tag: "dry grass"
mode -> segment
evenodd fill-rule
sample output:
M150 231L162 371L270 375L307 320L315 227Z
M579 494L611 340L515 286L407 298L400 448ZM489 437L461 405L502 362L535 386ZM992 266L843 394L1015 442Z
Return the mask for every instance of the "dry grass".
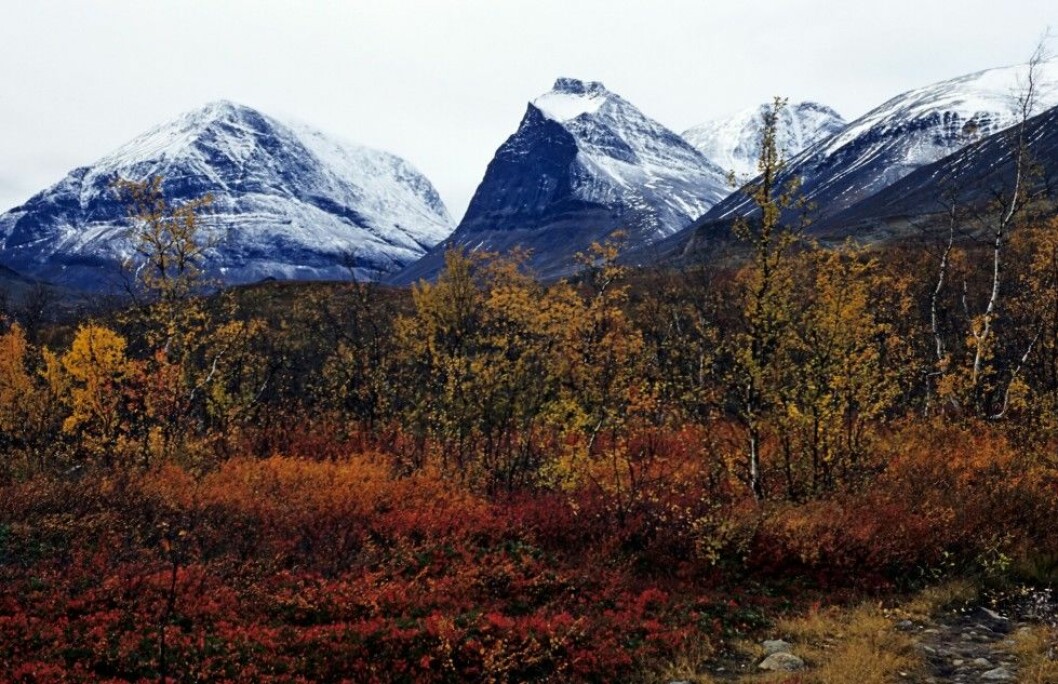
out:
M978 596L978 588L971 583L964 580L957 580L925 589L908 601L893 611L894 616L919 621L925 621L935 614L958 603L968 603L974 601Z
M921 621L954 604L973 600L978 593L972 584L964 582L954 582L925 590L894 609L886 609L877 603L867 603L851 608L828 608L779 621L772 632L793 644L792 651L806 661L807 669L799 673L756 673L723 680L764 684L796 681L800 684L882 684L914 678L923 674L926 666L910 635L895 629L893 624L900 619ZM696 684L710 684L718 680L705 673L711 664L711 652L690 653L663 668L649 681L660 682L687 681ZM1027 678L1023 681L1057 684L1055 663L1037 658L1034 662L1040 673L1036 679ZM730 645L743 660L757 664L764 656L763 648L757 644L738 643ZM1026 641L1025 649L1041 649L1041 641Z
M1019 661L1018 673L1020 682L1027 684L1058 684L1058 661L1054 660L1058 646L1058 631L1048 626L1040 625L1019 632L1016 636L1013 650Z
M655 675L646 678L645 682L666 684L670 682L688 682L692 684L714 684L715 680L709 674L704 674L716 652L708 642L701 642L700 645L687 649L672 661L664 664Z
M923 664L914 648L914 643L908 635L894 629L892 617L877 604L865 604L850 610L828 610L780 623L779 629L797 645L796 651L810 666L803 679L804 683L829 684L885 684L922 669Z
M829 609L777 623L776 632L793 644L793 652L806 661L807 669L800 673L764 673L745 675L735 680L741 682L777 683L794 681L805 684L887 684L909 674L920 672L923 665L916 652L909 636L894 629L892 618L877 605L864 605L850 610ZM663 667L650 681L661 682L686 681L695 684L711 684L717 680L705 673L710 661L708 655L701 656L692 653ZM736 650L743 651L750 661L756 663L765 656L761 646L741 644Z

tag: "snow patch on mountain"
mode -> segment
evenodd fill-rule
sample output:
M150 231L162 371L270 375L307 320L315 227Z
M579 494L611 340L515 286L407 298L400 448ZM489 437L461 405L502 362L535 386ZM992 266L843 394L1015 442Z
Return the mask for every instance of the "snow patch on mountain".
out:
M943 138L927 141L943 151L951 152L965 144L1008 127L1016 122L1018 100L1028 75L1028 65L1017 65L986 70L958 77L912 90L895 97L853 122L839 135L820 146L819 153L834 154L844 146L867 134L883 134L894 131L898 132L910 122L928 120L940 113L943 120ZM1036 76L1036 114L1058 104L1058 59L1039 64ZM935 156L928 143L911 149L923 157Z
M683 137L713 162L728 172L733 172L739 181L746 181L757 174L757 162L763 130L763 116L773 107L770 103L745 109L730 116L706 122L685 131ZM811 145L844 129L847 123L837 112L828 106L813 102L796 102L783 107L778 125L777 143L785 158L792 157Z
M534 99L531 103L549 118L558 122L565 122L585 114L591 114L597 111L603 105L607 98L608 92L601 82L581 82L574 79L562 78L557 81L554 89Z
M1028 76L1027 64L987 70L951 79L909 91L893 98L851 123L840 132L811 146L789 160L785 177L800 176L803 181L802 195L816 205L816 217L825 218L834 215L905 177L914 170L937 161L980 139L1009 127L1017 122L1018 97ZM1039 64L1036 76L1036 114L1058 104L1058 59ZM723 220L752 211L752 202L743 193L736 193L716 205L702 221Z

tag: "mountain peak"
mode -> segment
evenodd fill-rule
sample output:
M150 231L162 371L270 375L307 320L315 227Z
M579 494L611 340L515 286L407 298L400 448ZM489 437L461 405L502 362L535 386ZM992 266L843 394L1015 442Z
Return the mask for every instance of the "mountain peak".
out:
M531 252L526 265L542 278L562 277L578 270L576 256L621 228L630 245L644 246L681 230L727 194L722 171L679 136L601 84L560 77L553 89L533 100L517 130L499 147L453 236L414 265L395 275L391 282L406 283L436 276L444 264L444 250L453 247L502 253L518 248Z
M756 174L756 164L763 127L763 115L772 109L772 104L765 103L742 110L727 117L706 122L683 133L684 138L709 159L729 172L733 171L737 179L746 180ZM782 111L778 123L778 145L788 159L816 142L836 134L845 127L846 122L835 110L818 102L802 101L789 103Z
M222 118L222 117L251 112L256 114L256 110L244 105L225 99L218 99L206 103L190 113L202 115L212 118Z
M172 119L157 127L170 126L203 126L220 121L237 121L244 120L250 117L263 117L261 113L250 107L225 99L218 99L206 103L194 108L184 111Z
M209 102L158 125L138 136L97 162L96 168L110 173L136 162L151 160L183 158L192 153L193 148L202 145L248 150L251 146L246 141L256 135L260 137L272 134L280 124L257 110L231 101L222 99Z
M0 216L0 259L21 273L88 289L105 289L134 248L128 236L126 211L110 188L115 177L139 180L153 176L162 177L167 198L176 204L209 193L215 200L202 222L204 233L214 243L209 264L210 274L229 284L255 281L262 278L331 279L348 277L348 255L355 255L356 277L376 278L410 263L452 231L451 219L431 183L407 162L391 154L339 141L301 124L289 125L251 108L221 99L198 107L139 136L89 166L79 168L20 207Z
M602 82L594 81L584 81L579 79L567 77L559 77L555 82L552 91L557 92L579 95L595 95L605 93L606 89Z
M548 118L558 122L566 122L583 115L595 113L606 101L611 94L600 81L587 82L572 78L561 77L556 80L553 89L533 100L532 104Z
M836 117L840 117L840 115L834 108L822 103L814 101L803 101L793 104L795 108L804 110L815 111L832 115Z

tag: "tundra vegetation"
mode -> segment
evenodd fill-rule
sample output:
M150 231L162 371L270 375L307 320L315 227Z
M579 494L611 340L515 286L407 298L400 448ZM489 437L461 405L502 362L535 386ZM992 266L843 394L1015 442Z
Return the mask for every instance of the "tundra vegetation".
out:
M524 255L449 254L441 277L403 292L364 282L262 285L218 292L206 281L209 246L199 236L199 202L172 208L154 181L116 185L127 198L138 247L125 304L81 319L26 325L14 309L0 321L0 680L22 682L137 681L637 681L676 663L702 669L778 624L789 633L816 634L823 614L858 648L876 658L879 681L915 663L901 636L884 637L879 602L953 580L1058 582L1058 225L1027 192L983 210L996 218L989 242L974 240L970 219L952 211L961 238L872 247L815 245L804 222L783 221L797 210L796 187L773 185L782 165L773 137L779 102L768 116L754 198L761 212L735 226L743 257L670 269L631 269L621 264L619 235L582 255L580 276L542 284L523 268ZM842 618L825 611L864 602ZM1023 637L1045 643L1054 636L1044 630ZM820 681L852 681L838 669Z

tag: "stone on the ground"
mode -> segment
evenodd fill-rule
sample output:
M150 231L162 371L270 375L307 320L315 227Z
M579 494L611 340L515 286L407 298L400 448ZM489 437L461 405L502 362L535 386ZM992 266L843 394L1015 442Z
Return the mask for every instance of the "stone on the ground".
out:
M1005 622L1010 619L1006 617L997 612L985 607L982 607L981 610L986 616L992 620L996 621Z
M775 640L764 640L761 644L765 651L766 655L771 655L777 653L790 653L792 645L789 643L781 639L777 639Z
M974 659L971 664L977 667L984 668L992 668L992 664L987 658L979 657Z
M786 672L791 672L803 669L805 665L804 661L800 658L790 653L778 652L770 655L766 658L758 665L759 669L771 671Z
M905 619L897 622L895 626L897 630L904 631L910 631L914 629L914 623L910 620Z
M997 667L997 668L984 672L981 676L982 679L988 681L996 681L1003 682L1016 680L1012 672L1004 667Z

